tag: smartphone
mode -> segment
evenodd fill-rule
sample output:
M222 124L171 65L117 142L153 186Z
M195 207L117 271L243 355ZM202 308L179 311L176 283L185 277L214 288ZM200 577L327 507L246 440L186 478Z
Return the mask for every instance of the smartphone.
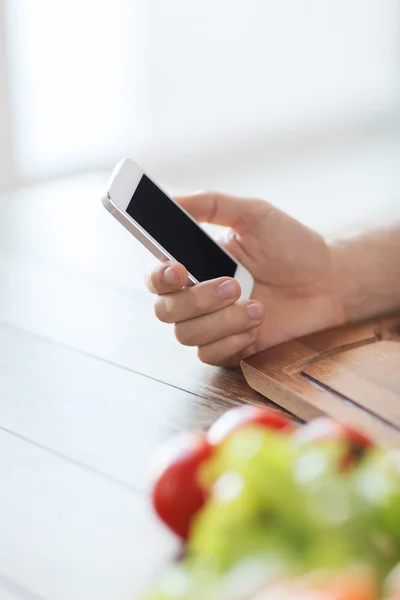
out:
M194 285L200 282L224 276L234 277L241 286L241 300L249 298L253 287L253 278L249 271L237 261L202 229L195 220L146 175L141 167L130 159L123 159L115 168L109 181L107 192L102 201L107 210L160 261L174 260L180 262L187 268L189 275L188 285Z

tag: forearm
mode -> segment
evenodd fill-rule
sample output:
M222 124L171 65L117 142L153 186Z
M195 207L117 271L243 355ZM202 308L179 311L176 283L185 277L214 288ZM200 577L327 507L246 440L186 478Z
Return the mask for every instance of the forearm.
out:
M334 269L337 289L342 299L346 320L353 321L392 311L400 307L400 223L389 227L365 233L355 238L335 242L331 244Z

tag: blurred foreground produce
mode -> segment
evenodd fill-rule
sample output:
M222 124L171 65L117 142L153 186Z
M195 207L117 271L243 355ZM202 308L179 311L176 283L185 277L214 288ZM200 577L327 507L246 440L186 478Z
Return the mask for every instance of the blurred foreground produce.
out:
M161 519L186 541L184 560L168 569L145 600L295 600L376 600L380 598L400 599L400 561L400 454L377 448L363 435L328 419L319 419L296 430L280 415L273 411L244 407L223 415L206 436L195 436L161 471L153 489L153 503Z

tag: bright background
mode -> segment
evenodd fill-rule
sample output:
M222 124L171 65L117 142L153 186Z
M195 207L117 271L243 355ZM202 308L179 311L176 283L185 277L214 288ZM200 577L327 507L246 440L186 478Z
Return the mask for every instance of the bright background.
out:
M312 225L328 230L332 216L327 206L339 206L338 226L362 217L393 210L400 205L400 0L387 0L105 0L0 0L0 159L0 190L95 169L109 169L123 156L132 156L171 190L210 188L266 197Z

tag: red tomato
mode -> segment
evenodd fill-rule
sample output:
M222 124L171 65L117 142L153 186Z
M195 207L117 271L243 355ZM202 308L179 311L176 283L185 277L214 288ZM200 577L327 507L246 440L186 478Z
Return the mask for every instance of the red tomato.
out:
M303 444L307 444L327 440L343 440L346 444L347 450L341 461L341 469L344 471L357 464L367 450L375 444L364 434L350 427L326 417L321 417L312 421L300 428L296 434L297 439Z
M279 430L283 430L289 432L293 430L294 426L284 415L273 409L266 409L253 406L244 406L230 410L225 413L212 425L207 434L208 441L213 445L217 445L235 431L243 426L252 425L261 426L268 429Z
M192 518L203 505L206 499L205 494L198 481L198 470L200 465L212 455L212 448L205 438L201 435L188 439L182 444L182 436L178 438L176 452L170 455L169 463L164 466L158 476L153 486L151 496L154 509L162 521L181 538L186 539L189 533Z

